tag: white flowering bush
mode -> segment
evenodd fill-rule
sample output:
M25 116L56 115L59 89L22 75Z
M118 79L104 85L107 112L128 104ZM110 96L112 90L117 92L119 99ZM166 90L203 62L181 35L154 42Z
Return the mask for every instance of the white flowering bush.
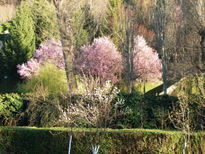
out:
M124 100L119 100L112 106L111 102L117 95L120 91L117 87L113 87L110 81L106 81L104 85L100 87L100 79L88 78L84 76L82 80L83 83L85 83L84 93L81 95L80 99L78 99L76 103L70 103L70 105L65 109L60 109L61 113L62 113L59 118L60 118L60 122L67 123L68 123L73 126L77 126L83 123L87 125L85 126L92 127L98 127L96 128L103 127L107 127L118 114L124 114L119 112L118 109L118 105L124 104Z

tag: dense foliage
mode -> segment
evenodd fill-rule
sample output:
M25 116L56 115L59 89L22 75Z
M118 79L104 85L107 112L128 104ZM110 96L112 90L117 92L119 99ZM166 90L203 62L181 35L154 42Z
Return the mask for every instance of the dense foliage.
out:
M14 93L10 93L12 94L1 94L0 97L0 125L16 125L17 118L18 114L22 113L22 112L25 107L25 101L24 103L23 98L21 95Z
M30 9L32 13L32 18L34 22L35 27L35 31L36 47L37 49L41 43L52 38L59 39L59 31L58 27L56 14L54 6L46 0L34 0L36 1L32 1L30 8Z

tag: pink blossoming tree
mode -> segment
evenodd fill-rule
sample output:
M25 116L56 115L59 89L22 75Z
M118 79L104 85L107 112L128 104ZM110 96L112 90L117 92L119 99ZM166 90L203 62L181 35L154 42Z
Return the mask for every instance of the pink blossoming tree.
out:
M84 46L80 49L82 53L77 68L82 71L87 75L91 74L92 76L96 76L96 75L102 79L102 81L111 80L113 84L114 83L118 81L120 74L122 71L122 56L117 50L115 46L112 42L108 37L103 37L101 38L95 39L93 43L90 45ZM134 58L134 77L138 82L145 81L158 81L162 74L161 71L162 68L161 61L158 56L158 53L154 51L151 47L148 46L146 41L143 37L138 35L135 39Z
M77 66L78 70L82 70L85 75L89 75L96 76L100 77L102 82L109 80L111 80L112 84L117 82L122 69L122 59L121 55L117 50L113 42L107 37L104 37L100 38L94 39L94 42L90 45L84 46L79 49L82 53Z
M44 43L40 44L40 45L39 49L35 51L34 56L35 59L37 59L39 63L44 64L45 62L49 62L55 65L59 68L64 68L65 65L64 62L62 48L61 44L56 42L53 40L48 40Z
M143 37L138 35L135 39L134 58L134 75L138 82L143 80L146 81L158 81L159 77L160 79L162 75L161 68L162 70L162 65L161 61L158 56L158 53L148 46L146 41Z
M49 40L44 43L40 44L40 45L39 49L35 51L34 56L34 58L26 62L28 63L24 63L20 65L17 65L18 70L17 71L21 78L30 78L32 75L37 74L38 71L40 66L42 66L47 62L54 64L57 68L61 69L65 67L63 56L62 48L61 44L56 42L53 40Z

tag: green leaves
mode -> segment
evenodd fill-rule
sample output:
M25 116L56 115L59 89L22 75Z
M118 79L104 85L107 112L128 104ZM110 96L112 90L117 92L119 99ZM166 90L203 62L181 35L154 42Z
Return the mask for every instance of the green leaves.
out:
M12 94L1 94L0 97L0 120L2 126L2 124L6 124L6 125L13 119L15 119L17 112L18 114L21 110L22 111L24 103L23 102L23 97L22 99L21 95L14 93L10 93Z

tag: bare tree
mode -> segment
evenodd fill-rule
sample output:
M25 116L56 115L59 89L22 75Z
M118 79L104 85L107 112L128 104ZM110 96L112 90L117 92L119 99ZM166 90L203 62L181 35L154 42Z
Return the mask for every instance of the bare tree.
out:
M54 5L55 5L58 22L59 29L60 33L61 42L63 49L63 53L65 64L65 68L67 80L68 87L69 93L72 93L73 91L73 83L75 83L75 78L73 70L73 60L74 56L73 49L73 39L72 41L73 33L72 28L70 24L71 16L74 10L75 9L80 7L80 0L76 1L74 2L76 3L68 3L64 0L53 0Z
M203 0L181 0L182 5L181 3L182 10L185 17L184 20L185 20L185 24L189 25L189 27L195 31L201 38L201 43L200 41L201 48L201 52L199 56L200 58L199 63L199 67L201 71L204 71L205 69L205 1Z
M136 3L124 3L124 5L122 5L121 10L120 21L119 32L115 32L115 33L120 41L123 58L123 78L125 82L127 89L128 92L130 93L134 91L134 79L135 81L134 74L134 58L135 36L137 28L136 29L137 24L136 11Z
M170 0L156 0L155 6L156 4L156 9L154 13L153 20L154 29L156 36L158 49L161 55L162 61L162 65L163 77L162 75L163 81L163 90L164 94L167 94L167 53L165 49L166 47L166 41L165 43L166 38L166 34L167 16L168 12L167 12L169 1Z
M184 143L183 154L185 154L187 150L187 148L189 148L191 143L190 142L191 124L190 112L189 101L188 96L182 91L179 97L178 106L179 107L173 106L173 110L172 111L170 115L169 113L169 118L172 122L175 127L176 128L183 131L184 135Z

